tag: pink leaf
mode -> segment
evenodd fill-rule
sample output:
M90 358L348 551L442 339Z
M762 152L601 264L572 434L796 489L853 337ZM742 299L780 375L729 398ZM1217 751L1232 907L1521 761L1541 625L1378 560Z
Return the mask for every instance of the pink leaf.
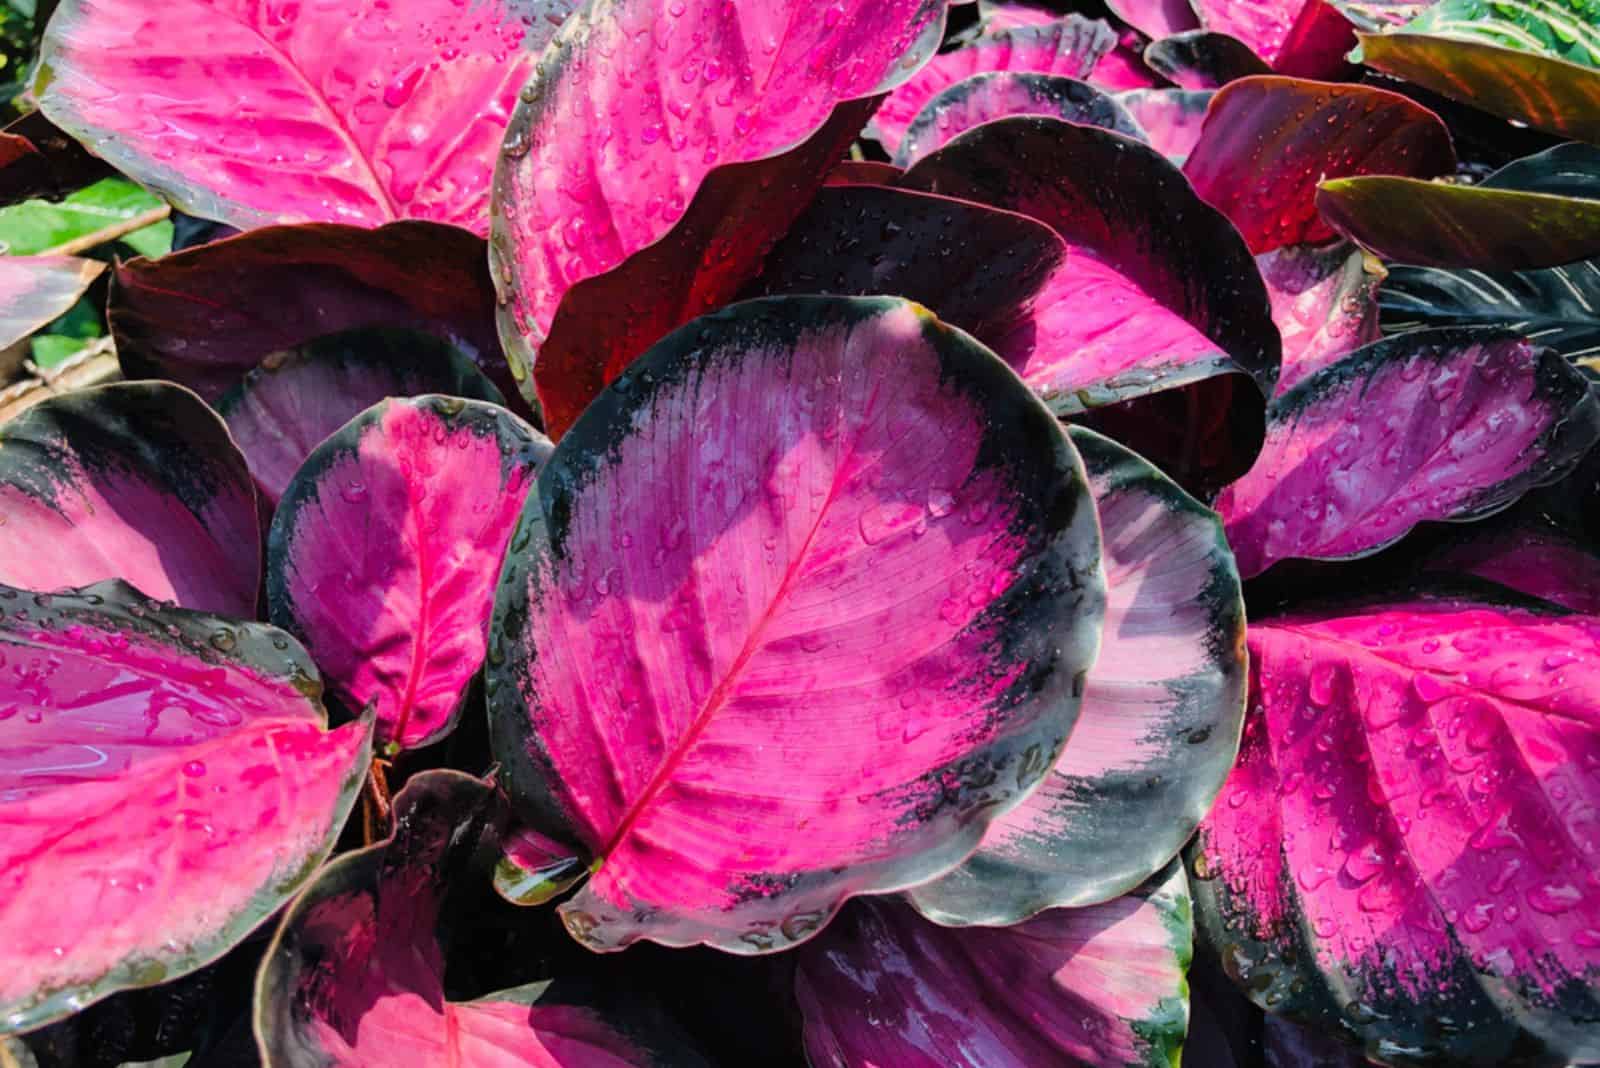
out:
M495 187L495 219L491 255L503 297L502 334L521 377L537 369L541 350L561 351L564 331L575 330L585 354L569 358L586 377L599 362L607 373L576 388L542 370L537 380L549 430L558 438L602 385L668 330L727 300L753 273L766 249L804 205L870 112L872 98L911 76L936 46L943 26L944 0L836 0L822 11L772 0L620 0L587 6L566 23L525 91L508 130ZM587 315L564 327L557 314L575 285L606 276L659 242L664 268L630 276L632 292L652 294L640 308L614 300L602 310L613 337L593 341ZM719 215L748 215L726 231L716 229ZM698 205L697 235L678 233Z
M64 0L47 27L40 62L49 73L39 100L46 115L129 176L158 191L189 213L245 228L292 222L348 222L370 227L404 218L431 219L486 233L491 173L508 117L541 49L574 6L573 0L410 0L401 12L375 0L331 6L291 0L173 0L153 6L143 0Z
M104 269L104 263L68 256L0 256L0 348L9 347L23 340L70 309Z
M1328 78L1339 74L1346 66L1343 56L1356 45L1353 25L1326 0L1191 0L1205 29L1230 35L1244 42L1275 71L1299 77Z
M796 982L809 1061L816 1068L915 1065L919 1068L1035 1068L1045 1065L1176 1067L1188 1020L1186 973L1191 955L1187 885L1179 865L1173 865L1138 892L1089 908L1050 910L1017 927L941 929L893 901L856 902L820 938L800 951Z
M1145 140L1180 167L1199 140L1207 107L1215 94L1211 90L1156 89L1133 89L1117 94L1115 98L1129 113L1141 130Z
M1581 375L1556 353L1496 330L1440 329L1403 334L1369 345L1308 377L1272 402L1263 452L1247 476L1225 490L1217 501L1242 574L1249 578L1285 558L1346 559L1368 555L1396 541L1420 521L1477 519L1507 506L1530 489L1566 474L1600 437L1600 402Z
M483 660L494 585L519 512L550 447L548 440L499 406L449 397L384 400L356 417L314 450L284 492L269 538L266 590L271 619L304 640L339 698L353 710L376 704L377 742L391 752L435 742L452 728L469 684Z
M1080 463L1058 424L993 355L914 305L890 298L788 297L746 302L693 323L656 346L603 394L558 446L527 505L498 593L488 677L493 746L523 821L591 857L594 876L560 909L570 932L594 949L614 950L642 937L673 945L703 942L739 954L779 949L813 935L847 897L908 886L951 869L1052 763L1072 721L1103 608L1097 537Z
M1200 28L1200 23L1189 0L1108 0L1107 7L1119 18L1152 39Z
M0 582L37 590L59 590L120 577L155 599L173 600L186 607L250 618L255 615L261 560L255 497L245 463L220 419L189 391L167 383L118 383L53 396L0 426Z
M163 607L115 581L56 597L0 587L0 648L9 664L0 696L0 940L6 947L6 968L0 975L0 1029L26 1031L65 1016L118 990L155 984L204 966L234 946L297 890L331 848L368 765L370 730L363 724L326 731L316 671L299 647L273 628Z
M1467 573L1585 614L1600 616L1600 557L1555 528L1539 523L1526 522L1500 526L1488 531L1477 525L1457 543L1428 560L1428 567Z
M1257 260L1272 303L1273 317L1283 341L1283 367L1275 390L1279 396L1307 376L1337 361L1350 352L1380 338L1377 290L1384 277L1381 266L1346 242L1320 247L1290 246L1259 256Z
M1255 1001L1303 1020L1339 1020L1342 1031L1373 1049L1406 1049L1408 1058L1507 1064L1515 1057L1554 1063L1591 1061L1598 1054L1585 1007L1599 997L1600 895L1592 879L1600 842L1600 779L1600 618L1549 614L1449 598L1418 598L1250 623L1251 708L1238 765L1192 848L1197 914L1237 980Z
M1455 157L1449 132L1437 115L1399 94L1362 85L1337 85L1277 77L1251 77L1230 83L1218 92L1208 110L1202 134L1183 170L1201 197L1231 218L1256 254L1289 245L1325 242L1337 235L1320 217L1315 200L1319 183L1326 179L1372 174L1430 177L1454 171Z

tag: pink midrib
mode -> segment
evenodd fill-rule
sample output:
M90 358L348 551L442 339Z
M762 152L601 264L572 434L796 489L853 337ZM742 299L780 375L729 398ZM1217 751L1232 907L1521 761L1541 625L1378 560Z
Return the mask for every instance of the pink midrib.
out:
M406 686L397 714L392 743L403 748L405 744L405 731L414 709L425 659L426 637L430 629L429 618L431 599L430 591L434 560L426 534L424 518L416 491L415 479L401 474L406 483L408 505L417 527L418 595L417 619L419 632L411 643L411 658Z

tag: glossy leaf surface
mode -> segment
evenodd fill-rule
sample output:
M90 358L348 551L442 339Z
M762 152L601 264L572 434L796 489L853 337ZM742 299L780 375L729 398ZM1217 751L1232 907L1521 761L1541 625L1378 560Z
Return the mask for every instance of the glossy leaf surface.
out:
M370 730L360 723L327 732L315 666L287 636L274 628L160 606L120 582L51 597L0 587L0 647L9 665L0 703L0 927L8 964L0 980L0 1028L33 1029L122 989L147 986L193 971L230 949L292 895L330 849L366 770Z
M782 948L811 936L848 896L907 887L954 867L981 838L985 824L1015 802L1053 763L1074 718L1104 608L1098 539L1080 462L1059 425L992 354L908 302L885 298L791 297L746 302L681 329L633 365L562 439L531 496L499 586L488 672L493 750L525 823L593 857L593 876L560 910L570 932L593 949L613 950L641 937L675 945L703 942L741 954Z
M1587 615L1600 616L1600 557L1556 528L1540 523L1526 521L1512 524L1497 524L1494 529L1471 528L1459 541L1429 560L1427 565L1449 573L1462 572L1495 582L1517 591Z
M297 471L318 445L360 413L386 398L435 393L503 405L504 397L458 349L430 335L389 328L371 328L317 338L289 351L272 353L216 404L244 455L263 501L274 508Z
M476 874L482 851L494 843L503 805L486 783L456 771L434 770L416 775L396 798L396 832L387 842L344 855L326 867L286 914L257 978L254 1026L268 1068L316 1064L344 1068L384 1065L448 1065L457 1068L663 1068L667 1065L699 1066L704 1062L664 1034L642 1035L634 1019L621 1026L582 1000L564 998L562 982L540 982L467 1001L445 1000L445 954L437 932L449 922L445 898Z
M274 223L335 222L374 226L406 218L431 219L486 233L491 172L507 119L542 47L574 5L570 0L412 0L403 15L374 0L340 7L284 2L178 0L153 7L139 0L63 0L50 22L42 47L41 108L49 118L128 175L165 195L188 213L246 229Z
M1327 78L1337 74L1344 65L1344 55L1356 41L1350 23L1325 0L1191 0L1204 28L1239 39L1277 72L1300 77Z
M107 315L122 365L129 377L173 378L214 402L271 353L292 349L316 337L362 326L395 326L424 330L452 341L474 358L503 391L516 392L499 352L494 323L495 299L481 240L455 228L420 222L402 222L370 230L352 226L318 224L267 228L214 242L153 261L135 260L118 268Z
M943 0L839 0L824 13L774 0L729 5L719 0L613 0L588 6L566 23L512 116L496 181L492 264L502 296L501 329L509 357L530 396L536 384L549 432L558 438L605 383L670 329L729 300L817 188L871 111L870 99L909 78L936 47L943 25ZM573 288L610 275L626 284L592 305ZM537 370L546 345L564 364ZM625 261L648 250L632 273Z
M332 690L352 711L376 704L378 745L392 749L419 747L441 738L453 725L468 686L482 662L495 581L521 507L551 447L546 438L497 405L447 396L384 400L363 412L316 448L289 485L274 519L266 556L269 618L299 636L326 674Z
M1017 927L948 929L933 925L902 904L880 899L856 902L813 943L801 950L796 983L809 1061L818 1068L851 1068L866 1064L936 1066L940 1068L1032 1068L1039 1065L1175 1068L1188 1020L1186 973L1191 955L1188 890L1181 868L1174 864L1138 892L1089 908L1050 910Z
M1269 74L1272 70L1245 43L1227 34L1198 30L1178 34L1152 42L1144 51L1143 57L1150 69L1181 88L1192 90L1214 89L1240 78Z
M1149 38L1156 39L1199 28L1199 20L1189 0L1110 0L1107 6L1117 17Z
M0 348L8 347L24 339L70 309L104 268L103 264L90 260L66 256L0 256Z
M1425 520L1468 520L1498 511L1532 488L1568 472L1600 437L1600 402L1583 378L1555 353L1503 332L1461 329L1416 332L1373 343L1301 380L1269 405L1266 443L1250 474L1224 491L1217 503L1243 575L1250 578L1283 558L1348 559L1376 552Z
M1199 139L1208 106L1214 94L1211 90L1156 89L1136 89L1116 94L1116 99L1128 112L1142 132L1141 138L1181 167Z
M1448 129L1435 114L1399 94L1362 85L1339 85L1279 77L1252 77L1230 83L1217 93L1208 110L1202 134L1183 170L1201 197L1228 216L1257 254L1289 245L1323 243L1336 235L1319 216L1315 200L1320 181L1365 173L1431 177L1453 171L1456 159Z
M906 892L918 911L941 924L1008 925L1055 906L1079 906L1102 902L1131 891L1178 854L1220 790L1235 755L1244 714L1244 609L1238 576L1218 518L1134 453L1091 431L1073 427L1071 437L1084 460L1099 515L1108 594L1101 649L1088 677L1079 718L1067 747L1044 782L1018 806L991 824L978 850L955 872Z
M1598 1055L1592 1030L1600 904L1593 882L1597 789L1592 769L1600 755L1599 621L1448 598L1419 598L1251 622L1251 708L1239 763L1191 849L1197 914L1239 983L1256 1002L1358 1041L1379 1058L1480 1064L1584 1062Z
M1007 72L986 72L956 82L930 99L906 128L894 157L897 165L907 167L946 144L952 138L984 122L1015 115L1042 115L1076 123L1101 127L1142 139L1142 132L1125 110L1109 95L1079 80L1056 75Z
M122 577L149 596L191 608L250 618L255 615L261 556L255 498L246 466L221 420L191 392L166 383L118 383L52 397L0 426L0 582L36 590L59 590Z
M1257 260L1272 303L1273 317L1283 341L1283 366L1276 386L1280 395L1308 375L1332 363L1348 353L1379 338L1378 286L1386 281L1381 266L1344 242L1319 247L1301 246L1283 248L1261 256Z

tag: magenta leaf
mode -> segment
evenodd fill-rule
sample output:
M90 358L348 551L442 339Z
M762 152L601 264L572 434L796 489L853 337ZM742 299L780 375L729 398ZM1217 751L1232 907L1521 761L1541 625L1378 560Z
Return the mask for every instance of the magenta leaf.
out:
M388 752L430 744L451 730L469 684L483 662L494 583L524 501L551 447L545 437L499 406L451 397L384 400L359 415L314 449L285 491L269 535L266 588L270 619L302 639L328 678L333 693L352 711L375 704L377 744Z
M1191 0L1204 28L1238 38L1274 70L1287 75L1310 78L1332 78L1346 68L1344 56L1357 44L1353 25L1325 0Z
M119 383L53 396L0 426L0 582L36 590L59 590L121 577L149 596L196 609L249 618L255 616L261 559L255 497L246 465L221 419L189 391L167 383Z
M170 378L189 386L213 402L271 354L292 349L320 336L363 326L396 326L423 330L447 339L468 353L503 390L516 391L501 356L494 323L495 296L485 260L485 242L457 228L422 222L401 222L373 230L324 224L272 227L235 236L155 260L137 259L117 269L107 316L123 368L130 377Z
M824 11L774 0L619 0L587 6L566 23L525 90L508 130L496 179L491 259L502 296L501 334L526 395L537 391L549 432L559 438L591 399L632 360L671 329L728 301L756 270L764 253L802 209L870 114L875 98L911 76L936 47L943 28L945 0L837 0ZM560 363L540 368L546 354Z
M1107 6L1117 17L1149 38L1154 39L1200 28L1200 24L1190 0L1108 0Z
M368 764L370 729L357 723L327 732L316 669L298 646L277 629L163 606L121 582L109 582L56 596L0 587L0 648L8 665L0 696L0 934L7 966L0 976L0 1029L27 1032L120 990L151 985L197 970L237 944L294 893L331 849Z
M1497 524L1494 529L1471 528L1470 534L1427 560L1429 568L1473 575L1587 615L1600 616L1600 556L1552 526L1542 523L1525 521L1509 525Z
M1107 601L1101 649L1086 683L1082 707L1069 743L1042 786L990 826L977 852L951 874L907 891L917 910L942 925L1015 923L1051 907L1096 904L1129 892L1174 858L1207 811L1231 768L1244 716L1244 610L1239 579L1218 518L1135 454L1094 432L1074 427L1070 435L1084 461L1101 523Z
M1181 167L1199 139L1208 105L1215 94L1209 90L1195 90L1152 88L1130 90L1116 94L1115 98L1131 116L1141 131L1141 138Z
M1076 123L1101 127L1141 139L1144 134L1127 113L1110 95L1080 80L1056 75L1002 71L977 74L953 84L930 99L906 128L894 157L897 166L910 166L965 131L990 120L1017 115L1043 115Z
M524 822L586 855L595 874L560 909L569 930L592 949L615 950L641 937L672 945L704 943L742 954L783 948L812 936L847 897L908 887L952 869L979 842L986 824L1016 802L1051 767L1075 716L1104 606L1097 534L1081 464L1056 420L991 353L908 302L889 298L783 297L745 302L692 324L658 344L602 395L558 446L530 497L499 588L487 669L493 749Z
M1339 85L1273 76L1245 78L1223 87L1210 104L1202 134L1183 170L1201 197L1228 216L1256 254L1291 245L1325 242L1337 235L1318 215L1315 195L1322 180L1369 174L1432 177L1454 171L1455 155L1448 129L1436 114L1396 93L1363 85Z
M1592 1062L1600 1053L1590 1022L1600 998L1600 894L1594 886L1600 744L1600 618L1544 613L1449 597L1414 597L1386 603L1250 622L1251 705L1240 760L1189 853L1198 917L1233 976L1255 1002L1363 1044L1376 1057L1478 1064Z
M407 218L435 220L486 233L491 172L507 119L546 42L575 5L572 0L409 0L402 15L383 4L328 5L238 0L176 0L153 7L142 0L63 0L49 23L42 46L41 110L124 173L161 193L187 212L245 229L274 223L335 222L372 226Z
M1147 424L1142 438L1125 440L1184 480L1225 481L1247 468L1255 446L1221 449L1199 432L1198 419L1215 417L1223 434L1251 433L1277 373L1280 345L1263 282L1243 242L1228 220L1198 198L1181 173L1154 149L1113 132L1035 116L993 121L969 131L909 169L903 181L907 187L980 202L1028 215L1052 227L1068 245L1068 256L1032 302L1032 310L1013 332L985 338L1058 413L1066 416L1179 387L1191 387L1179 412L1130 420Z
M426 334L393 328L367 328L319 338L285 352L273 353L216 403L248 464L263 502L274 508L293 477L316 446L356 416L387 397L438 393L503 405L505 399L464 354L446 342Z
M1379 264L1344 242L1317 247L1295 246L1281 248L1256 258L1271 300L1273 316L1283 341L1283 364L1275 391L1280 395L1307 376L1331 364L1352 351L1377 340L1380 336L1377 291L1385 277Z
M104 269L104 264L91 260L68 256L2 256L0 260L0 348L9 347L26 338L70 309Z
M888 96L873 117L871 131L889 153L902 158L902 141L909 127L931 100L950 87L975 74L1000 71L1023 72L1063 76L1086 81L1099 62L1117 45L1116 35L1105 22L1071 15L1039 24L992 30L979 36L971 44L940 55L929 61L916 75Z
M1215 89L1241 78L1272 73L1271 69L1243 42L1227 34L1197 29L1153 41L1143 52L1143 59L1150 69L1179 87L1190 90Z
M704 1063L662 1019L638 1012L618 1013L588 990L575 997L562 980L535 983L466 1001L445 1000L445 957L439 935L453 917L446 905L474 884L485 854L492 851L503 816L503 802L487 783L454 770L431 770L415 775L395 799L396 831L388 841L342 856L325 867L285 914L257 977L253 1029L267 1065L325 1065L331 1068L374 1068L379 1065L448 1065L454 1068L667 1068L703 1068Z
M817 939L799 951L796 986L809 1062L815 1068L908 1065L931 1068L1035 1068L1046 1065L1126 1066L1130 1068L1176 1068L1189 1017L1185 976L1192 954L1189 893L1181 865L1173 864L1137 892L1090 908L1049 910L1018 926L945 928L929 923L901 904L887 900L856 901Z
M1376 342L1301 380L1269 405L1266 440L1256 465L1216 501L1243 576L1252 577L1283 558L1346 559L1369 555L1398 540L1420 521L1477 519L1508 506L1532 488L1567 474L1600 437L1600 401L1582 376L1557 354L1504 331L1462 328L1418 331Z

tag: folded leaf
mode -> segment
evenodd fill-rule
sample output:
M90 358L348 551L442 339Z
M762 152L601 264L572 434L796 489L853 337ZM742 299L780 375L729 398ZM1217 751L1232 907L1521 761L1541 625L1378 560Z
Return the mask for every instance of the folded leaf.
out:
M902 158L901 144L908 128L929 102L946 89L976 74L1001 71L1038 73L1087 80L1101 59L1116 46L1116 35L1105 22L1072 15L1036 25L997 29L982 34L969 45L942 54L929 61L916 75L888 96L873 117L871 131L889 153Z
M1318 216L1315 198L1319 182L1352 175L1383 174L1430 177L1454 171L1455 155L1448 129L1434 113L1396 93L1361 85L1338 85L1279 77L1252 77L1229 83L1212 100L1200 139L1184 165L1184 172L1201 197L1228 216L1256 254L1290 245L1320 243L1335 237L1333 229Z
M1195 29L1150 43L1142 57L1151 69L1177 86L1191 90L1215 89L1239 78L1269 74L1272 70L1243 42L1227 34Z
M906 128L894 157L897 165L906 168L965 131L990 120L1017 115L1041 115L1108 129L1142 140L1142 132L1125 110L1109 95L1077 79L1046 74L1002 72L979 73L951 85L929 100Z
M595 1006L602 999L568 997L563 981L535 983L468 1001L447 1001L444 992L445 961L437 930L449 922L445 897L473 876L475 855L494 842L502 804L486 783L450 769L419 773L395 799L397 832L386 842L342 856L322 870L285 915L257 977L253 1026L268 1068L313 1064L350 1068L384 1065L449 1065L453 1068L508 1068L514 1064L546 1068L700 1068L704 1063L663 1021L635 1012L615 1019Z
M384 400L363 412L317 447L290 482L274 518L268 545L266 589L270 618L301 638L325 673L333 691L351 710L376 705L376 743L390 752L430 744L451 730L469 685L483 661L494 584L524 500L552 446L543 436L499 406L448 396Z
M873 899L857 902L799 955L796 983L809 1062L818 1068L854 1068L861 1065L915 1065L933 1068L1031 1068L1042 1065L1175 1068L1188 1021L1186 973L1191 956L1188 889L1180 866L1173 865L1136 893L1090 908L1050 910L1016 927L947 929L929 923L901 904Z
M1116 94L1115 99L1127 110L1142 132L1141 140L1145 140L1180 167L1199 139L1208 105L1215 94L1209 90L1158 89L1135 89Z
M1386 280L1381 266L1347 243L1341 242L1321 247L1297 246L1282 248L1257 258L1272 303L1273 317L1283 341L1283 366L1276 388L1279 396L1306 376L1333 363L1351 351L1379 339L1377 289Z
M1598 1001L1600 898L1592 880L1600 788L1591 770L1600 756L1600 618L1552 615L1456 599L1419 598L1250 623L1251 708L1238 765L1190 851L1197 917L1236 981L1256 1003L1353 1039L1384 1060L1487 1064L1588 1062L1600 1054L1590 1021Z
M1067 747L1044 782L1018 806L991 824L978 851L950 875L908 890L909 900L926 916L944 925L1016 923L1045 909L1103 902L1131 891L1175 857L1209 808L1232 766L1244 715L1244 610L1238 576L1218 518L1132 452L1089 430L1073 428L1070 435L1084 460L1102 528L1102 556L1108 592L1101 650L1088 677L1078 720Z
M1346 559L1368 555L1398 540L1420 521L1475 519L1502 509L1532 488L1568 473L1600 437L1600 398L1559 355L1502 331L1442 328L1411 333L1373 343L1305 378L1269 405L1266 443L1251 473L1224 491L1217 502L1242 575L1250 577L1285 558Z
M120 990L155 984L194 971L233 947L290 897L330 851L368 765L370 731L364 724L327 732L316 669L298 646L275 628L160 606L119 581L53 596L0 587L0 649L10 666L0 693L0 937L8 965L0 977L0 1030L30 1031Z
M379 2L334 6L282 2L260 5L240 0L176 0L153 7L141 0L63 0L49 23L41 49L40 107L50 119L128 175L163 194L188 213L243 228L308 221L376 225L406 218L431 219L485 233L494 156L519 90L574 0L408 0L403 18Z
M52 396L0 426L0 582L37 590L59 590L115 578L124 579L149 596L191 608L250 618L255 615L261 560L256 504L248 471L223 422L190 391L165 383L119 383Z
M509 127L495 185L495 222L491 251L507 353L530 399L536 383L549 431L559 438L600 388L667 331L731 298L755 271L768 247L803 208L870 112L870 100L910 77L935 48L943 27L944 0L838 0L823 12L774 0L612 0L587 6L566 23L525 89ZM628 284L607 301L567 310L574 318L564 324L557 312L578 284L620 272ZM555 354L572 347L565 370L534 370L546 345ZM628 258L659 244L646 268L628 274Z
M419 332L375 327L322 337L288 351L273 353L216 403L247 462L263 502L275 508L289 483L314 448L356 416L385 398L440 394L502 404L505 398L463 353L446 342Z
M0 348L8 347L24 339L69 310L104 269L103 263L69 256L0 256Z
M672 945L702 942L739 954L779 949L812 936L848 896L909 886L951 869L979 842L985 824L1015 803L1050 768L1073 722L1104 606L1098 540L1080 462L1054 418L991 353L914 305L888 298L790 297L745 302L671 334L612 385L559 444L530 497L498 591L487 679L494 753L525 824L592 857L592 878L560 909L569 930L592 949L613 950L641 937Z
M272 353L292 349L316 337L362 326L397 326L423 330L447 339L468 353L502 389L517 393L504 365L494 327L494 293L481 240L457 228L422 222L401 222L372 230L332 224L272 227L224 239L153 261L138 259L117 268L107 316L124 370L131 377L171 378L215 401Z

